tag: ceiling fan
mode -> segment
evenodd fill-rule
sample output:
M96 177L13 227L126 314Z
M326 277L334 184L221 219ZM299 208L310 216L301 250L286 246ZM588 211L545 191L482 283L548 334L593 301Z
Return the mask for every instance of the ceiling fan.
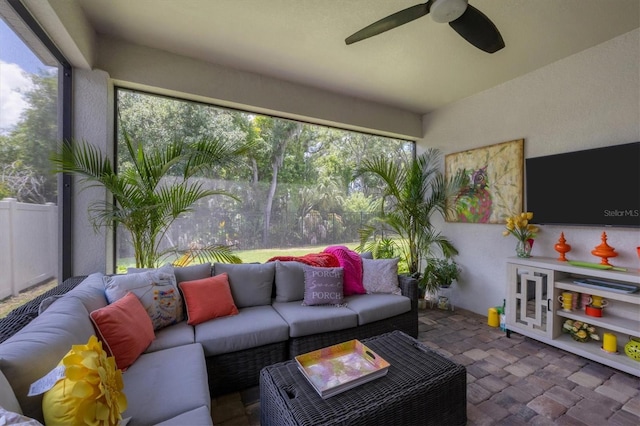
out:
M347 45L366 39L405 24L426 15L431 14L432 19L439 23L448 23L457 33L474 46L488 53L494 53L506 46L498 30L489 18L477 9L468 4L468 0L430 0L425 3L413 6L390 15L360 30L348 37L345 41Z

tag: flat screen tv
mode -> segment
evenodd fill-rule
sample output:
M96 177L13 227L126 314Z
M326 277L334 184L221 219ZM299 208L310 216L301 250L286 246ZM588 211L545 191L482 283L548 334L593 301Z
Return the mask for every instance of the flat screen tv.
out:
M632 143L526 159L526 210L534 213L533 222L540 224L640 227L640 142Z

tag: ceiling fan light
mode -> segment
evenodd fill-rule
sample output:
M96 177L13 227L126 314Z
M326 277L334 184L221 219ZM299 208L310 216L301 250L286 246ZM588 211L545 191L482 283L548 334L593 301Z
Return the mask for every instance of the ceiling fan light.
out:
M429 13L434 21L440 23L447 23L455 20L461 16L466 10L468 2L467 0L436 0L431 4Z

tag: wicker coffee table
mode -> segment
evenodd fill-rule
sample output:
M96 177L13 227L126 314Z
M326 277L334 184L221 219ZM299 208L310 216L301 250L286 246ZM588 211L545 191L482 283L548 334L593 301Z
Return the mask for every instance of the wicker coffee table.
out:
M361 341L391 364L387 375L326 399L321 398L300 372L294 360L278 363L261 369L260 381L261 425L328 425L332 424L351 425L465 425L467 420L466 411L466 369L434 352L403 332L396 331Z

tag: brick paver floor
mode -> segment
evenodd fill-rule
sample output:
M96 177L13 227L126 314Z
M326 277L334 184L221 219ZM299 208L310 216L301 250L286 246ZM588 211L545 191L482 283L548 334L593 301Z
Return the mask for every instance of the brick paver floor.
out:
M443 355L467 367L467 405L468 425L584 425L588 426L623 425L640 426L640 378L619 371L514 333L508 338L498 329L489 327L485 317L458 308L454 312L427 308L419 312L419 341ZM212 401L212 416L215 425L259 425L259 389L255 387L242 392L223 396Z

